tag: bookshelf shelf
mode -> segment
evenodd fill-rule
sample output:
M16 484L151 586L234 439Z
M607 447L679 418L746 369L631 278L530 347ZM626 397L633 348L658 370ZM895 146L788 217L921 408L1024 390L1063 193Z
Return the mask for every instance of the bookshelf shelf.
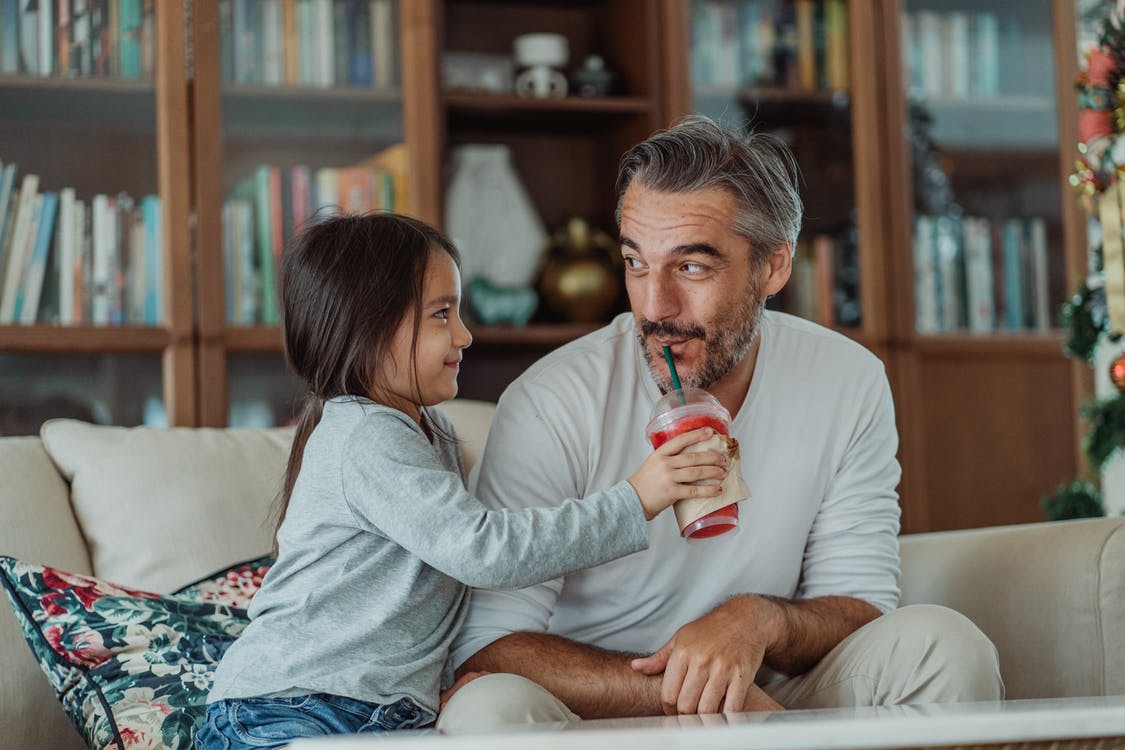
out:
M152 81L102 77L44 77L24 75L0 75L0 90L10 88L41 92L62 92L67 93L97 91L112 93L138 93L153 94L155 89Z
M533 324L520 327L475 325L469 324L474 340L473 346L496 347L511 345L520 346L555 347L569 342L597 329L602 324Z
M282 344L280 328L275 326L239 326L227 328L224 333L224 342L227 349L233 352L248 353L260 353L281 352Z
M379 142L390 142L402 139L402 96L400 90L352 87L318 88L239 85L224 88L220 98L227 137L256 139L260 138L319 139L330 138L367 139Z
M30 76L0 76L0 99L4 100L3 123L6 128L38 126L49 121L52 128L67 128L88 132L92 127L127 132L154 132L156 127L155 102L155 88L152 82L106 78L41 78ZM75 117L75 112L81 112L81 117Z
M159 353L172 343L172 334L164 328L137 326L123 326L119 327L97 326L8 325L0 327L0 352L100 353L104 352L123 353Z
M635 96L541 98L522 97L511 95L497 95L451 92L443 95L443 101L451 112L461 114L484 113L496 115L531 112L553 114L573 113L616 114L645 114L651 110L652 104L648 98Z
M999 357L1044 357L1054 359L1060 358L1065 334L1058 329L1045 331L974 333L952 333L919 335L913 342L920 355L940 355L948 357L978 358L982 356Z

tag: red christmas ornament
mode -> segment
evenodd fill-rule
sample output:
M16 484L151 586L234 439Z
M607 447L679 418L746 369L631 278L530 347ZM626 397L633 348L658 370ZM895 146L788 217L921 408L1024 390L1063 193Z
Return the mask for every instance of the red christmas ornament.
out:
M1120 354L1114 360L1110 366L1109 371L1110 378L1116 388L1125 394L1125 354Z

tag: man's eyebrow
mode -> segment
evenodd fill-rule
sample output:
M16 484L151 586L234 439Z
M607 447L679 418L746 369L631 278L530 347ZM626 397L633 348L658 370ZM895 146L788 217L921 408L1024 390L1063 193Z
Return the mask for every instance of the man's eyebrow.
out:
M724 253L713 245L703 242L698 243L692 243L678 246L672 249L671 254L674 257L697 254L722 259L726 257ZM639 249L636 243L632 240L624 236L620 236L619 243L623 246L635 250Z
M704 242L700 242L677 246L671 250L671 254L674 258L686 255L702 255L721 259L726 257L724 253L713 245Z

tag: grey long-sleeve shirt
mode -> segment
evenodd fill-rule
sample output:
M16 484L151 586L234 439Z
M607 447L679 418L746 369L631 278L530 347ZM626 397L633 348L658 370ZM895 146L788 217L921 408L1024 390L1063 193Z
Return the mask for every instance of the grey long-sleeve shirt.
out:
M604 491L557 505L558 498L523 498L520 503L541 506L515 512L485 509L465 488L458 446L442 439L431 445L418 425L403 413L361 398L343 397L326 402L322 419L310 436L278 541L279 555L250 606L251 623L223 657L208 701L259 696L286 696L324 692L376 703L390 703L407 696L436 714L439 690L453 682L448 650L467 612L470 586L518 588L604 562L648 547L648 529L636 492L624 481ZM452 424L439 411L428 411L438 425L452 435Z

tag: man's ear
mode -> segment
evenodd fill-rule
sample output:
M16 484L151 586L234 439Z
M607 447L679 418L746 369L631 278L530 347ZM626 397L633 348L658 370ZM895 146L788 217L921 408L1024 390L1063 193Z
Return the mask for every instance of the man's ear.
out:
M771 296L780 292L790 278L792 270L792 254L790 244L786 243L774 249L768 258L768 262L764 270L763 289L765 296Z

